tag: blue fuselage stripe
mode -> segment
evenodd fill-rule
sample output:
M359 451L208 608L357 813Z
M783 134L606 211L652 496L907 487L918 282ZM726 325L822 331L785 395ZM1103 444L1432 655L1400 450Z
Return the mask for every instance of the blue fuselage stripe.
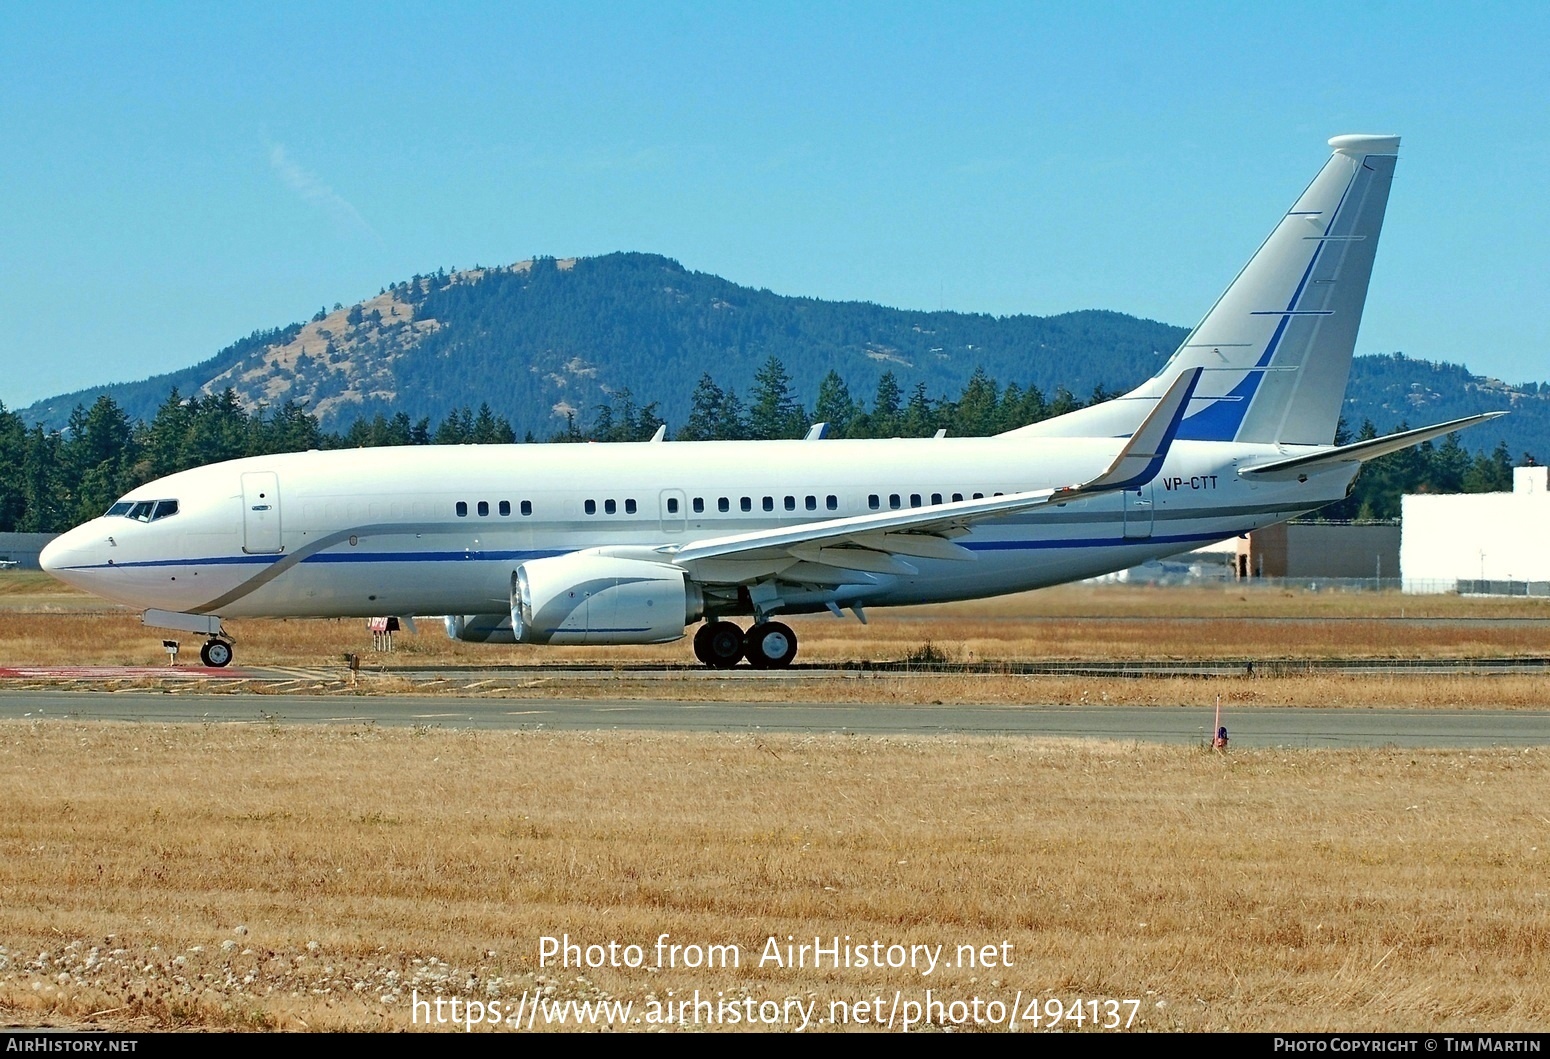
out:
M449 562L518 562L569 554L565 549L536 551L448 551L341 554L322 553L307 557L301 563L426 563ZM1222 531L1209 533L1157 535L1142 538L1094 537L1034 540L970 541L960 545L970 550L991 551L1060 549L1109 547L1151 543L1176 544L1222 540ZM193 567L276 562L279 556L220 556L80 566L68 569L122 569L156 567Z

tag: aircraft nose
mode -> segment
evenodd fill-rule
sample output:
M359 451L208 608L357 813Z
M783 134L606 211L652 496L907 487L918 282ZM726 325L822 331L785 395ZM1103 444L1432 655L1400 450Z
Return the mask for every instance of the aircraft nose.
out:
M79 584L82 578L80 568L102 560L96 554L105 544L107 539L95 520L60 535L46 545L40 554L39 560L41 568L55 577L68 583Z
M42 569L51 574L58 576L58 572L66 563L65 557L67 550L63 543L67 533L48 542L40 553L39 562Z

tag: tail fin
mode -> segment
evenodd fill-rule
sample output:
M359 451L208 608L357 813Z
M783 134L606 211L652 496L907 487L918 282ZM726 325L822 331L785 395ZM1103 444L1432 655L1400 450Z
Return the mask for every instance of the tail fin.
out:
M1130 434L1178 375L1199 367L1205 371L1178 435L1178 439L1325 445L1335 434L1399 147L1398 136L1347 135L1331 138L1332 157L1249 262L1156 377L1118 399L1024 428L1017 433L1054 436L1121 436Z

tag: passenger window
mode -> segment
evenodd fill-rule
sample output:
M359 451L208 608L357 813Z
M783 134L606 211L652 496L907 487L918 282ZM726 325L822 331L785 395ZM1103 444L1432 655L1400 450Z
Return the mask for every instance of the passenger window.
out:
M512 509L510 501L504 500L499 503L499 514L503 517L509 517Z
M740 503L740 507L743 512L748 512L752 510L752 505L751 498L746 496L741 498Z
M811 511L817 510L817 498L813 495L809 495L805 497L805 506L806 510Z
M530 501L525 500L521 502L520 509L521 516L531 516L533 511L532 504Z
M973 495L973 499L978 500L983 498L983 494L979 492L975 492Z
M612 515L617 512L617 505L615 500L611 498L604 501L604 509L606 514Z
M964 499L963 494L954 492L952 495L953 502L960 502Z
M920 494L910 494L910 507L918 507L922 506L922 498Z
M466 502L462 501L458 501L455 506L456 515L459 517L467 517L468 513L468 506Z
M677 498L669 498L667 502L667 510L669 514L677 514L679 510L679 502Z
M794 496L787 495L784 499L784 506L786 511L794 511L796 508L796 500Z
M764 496L762 502L763 511L770 512L774 510L774 499L770 496Z
M718 510L723 513L730 511L729 498L725 497L721 497L718 501Z
M943 503L942 494L933 492L931 500L932 505L938 505Z
M592 499L587 499L584 504L584 510L587 515L595 515L597 510L596 501Z
M902 507L901 498L899 494L891 494L889 500L890 508L896 510Z
M880 507L880 497L876 494L870 494L868 500L869 508L873 510L878 510Z
M831 511L837 510L838 506L837 500L837 496L831 494L826 497L826 508Z
M700 497L695 497L692 502L693 510L696 514L704 512L704 500Z
M632 498L627 498L625 501L625 512L628 514L635 514L637 510L637 506L636 501ZM672 503L676 504L676 500Z
M480 501L477 505L477 512L480 517L488 517L490 510L489 503L486 501Z

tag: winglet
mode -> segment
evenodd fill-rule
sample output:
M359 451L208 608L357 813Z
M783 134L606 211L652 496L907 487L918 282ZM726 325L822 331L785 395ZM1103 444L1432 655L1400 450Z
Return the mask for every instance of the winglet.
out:
M1081 485L1058 491L1070 495L1137 488L1152 480L1161 468L1204 370L1197 367L1181 373L1173 382L1107 469L1097 477Z

